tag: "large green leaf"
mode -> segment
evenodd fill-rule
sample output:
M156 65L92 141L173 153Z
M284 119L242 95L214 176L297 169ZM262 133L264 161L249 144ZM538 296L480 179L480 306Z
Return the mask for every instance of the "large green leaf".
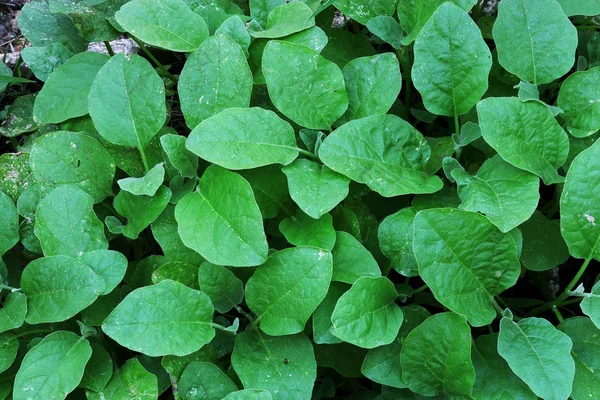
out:
M377 115L351 121L338 128L324 140L319 150L319 156L325 165L357 182L366 184L373 190L385 197L389 197L413 193L432 193L442 188L442 181L436 176L425 175L424 169L431 153L429 146L422 135L407 122L394 115Z
M186 148L205 160L229 169L249 169L272 164L282 164L286 165L293 161L298 155L294 131L290 124L277 116L274 112L257 107L252 108L229 108L203 121L193 129L186 142Z
M154 196L144 196L146 195L137 196L127 191L121 190L118 195L114 198L113 203L115 210L121 215L127 218L127 224L121 228L123 235L131 239L136 239L140 233L159 217L168 204L172 196L171 190L162 184L156 192Z
M57 331L47 336L27 353L15 378L13 396L15 400L65 399L68 394L76 388L82 378L85 366L92 354L92 350L88 341L71 332L65 331Z
M204 120L228 108L235 107L240 107L244 108L249 106L252 92L252 73L241 47L231 39L222 35L215 35L207 39L187 60L181 73L178 88L181 104L181 109L184 114L187 126L193 129Z
M18 328L23 324L27 311L27 297L21 292L11 292L5 297L2 308L0 308L0 333Z
M109 142L118 145L137 148L143 150L163 125L166 119L165 91L163 82L150 63L143 58L134 54L128 57L121 53L112 57L99 71L90 89L88 101L88 108L95 128L102 137Z
M94 79L101 68L110 59L105 55L92 52L85 52L76 55L52 72L36 98L34 109L34 119L43 124L63 122L68 119L88 114L88 95Z
M248 28L250 35L256 38L280 38L309 28L315 25L315 20L313 14L313 10L307 5L299 1L284 3L273 8L268 14L264 30L251 24Z
M454 312L464 315L472 326L481 326L491 323L497 314L493 306L495 296L515 284L520 274L520 265L514 240L509 234L502 233L485 217L476 213L446 208L420 211L415 217L414 228L413 249L419 268L419 273L439 301Z
M125 4L115 15L116 20L122 28L147 43L156 46L175 51L190 52L196 50L209 35L208 28L203 18L192 11L184 0L162 0L158 3L152 0L133 0Z
M303 400L310 397L316 377L317 366L313 348L311 343L304 333L278 337L270 337L257 330L249 330L237 336L234 349L231 358L232 366L245 388L252 388L269 390L275 400Z
M268 247L262 221L262 217L251 188L247 181L237 174L216 166L210 166L205 172L200 181L198 191L188 195L178 203L175 209L175 215L179 228L179 233L184 244L198 252L209 261L218 265L247 266L259 265L265 262L267 258Z
M271 336L286 335L302 332L308 319L327 294L332 274L332 258L330 253L321 249L309 247L297 247L279 251L270 256L266 263L258 267L253 275L246 284L246 301L249 307L259 317L261 330Z
M94 250L103 250L108 248L108 243L105 238L103 226L93 210L93 198L82 190L72 186L63 186L55 189L42 199L37 208L35 222L35 234L39 239L45 256L64 255L75 257Z
M14 246L19 240L19 216L17 212L17 209L12 199L2 191L0 189L0 225L3 229L0 229L0 257Z
M402 381L411 391L426 396L435 396L441 394L451 398L464 398L469 396L475 380L475 373L471 360L471 333L468 325L463 317L453 313L439 313L430 317L410 332L406 338L400 354L400 359L402 370Z
M234 307L241 303L244 298L244 291L243 282L239 279L227 268L206 262L199 267L197 275L197 282L200 290L209 296L216 310L221 313L226 313Z
M333 63L320 56L316 51L303 45L281 41L270 41L265 48L263 55L262 71L265 77L270 98L277 109L286 116L301 126L312 129L330 129L333 124L346 110L348 106L348 99L341 70Z
M563 237L569 248L571 255L577 258L594 258L600 261L600 223L595 220L600 217L600 203L594 200L597 195L597 189L600 184L600 141L579 154L572 163L569 169L560 201L561 231Z
M547 320L539 318L525 318L516 323L507 318L502 318L500 325L500 331L498 341L498 352L508 363L513 372L527 384L536 395L545 399L567 399L571 393L575 370L575 364L570 352L573 346L571 339L566 335L558 330Z
M567 123L567 129L576 137L586 137L591 135L600 129L600 88L598 84L600 80L600 66L587 71L577 72L569 76L561 85L557 101L557 105L565 112L561 115Z
M35 141L30 154L30 164L33 172L38 181L54 186L60 186L66 184L75 186L85 191L93 197L96 204L112 194L112 186L115 173L115 161L108 151L96 139L84 134L65 131L57 131L41 136Z
M333 226L332 218L330 214L326 214L318 219L313 218L300 211L294 216L283 219L279 225L279 229L288 242L296 246L311 246L331 251L336 243L336 233Z
M563 12L559 3L555 0L540 0L533 2L526 0L503 0L498 7L498 17L493 27L493 36L498 53L498 61L507 71L517 76L522 80L537 84L548 83L566 74L571 68L575 61L575 53L578 41L577 31Z
M568 16L582 15L589 16L597 16L600 12L600 4L595 0L580 0L576 1L568 0L558 0L558 2L561 6L564 12Z
M334 0L333 5L345 15L362 24L366 25L368 21L375 17L383 15L391 16L395 11L397 0L371 0L367 2L359 0Z
M349 62L342 70L349 101L348 109L344 116L348 120L357 119L374 115L387 113L400 93L402 81L398 59L394 53L384 53L373 56L357 58Z
M103 390L98 393L91 392L87 392L88 398L92 400L117 399L155 400L158 396L158 388L157 377L145 369L137 359L133 358L126 361L119 369L115 371L111 379Z
M426 109L434 114L450 116L467 113L479 101L488 88L488 77L492 64L491 53L477 26L465 11L451 2L446 2L439 7L422 29L414 44L414 63L412 69L412 77L415 88L421 93Z
M412 207L406 207L384 219L379 226L378 231L378 237L379 243L382 253L390 259L390 266L402 275L409 277L418 275L418 266L413 251L413 225L416 212Z
M451 176L455 179L458 186L458 193L462 201L460 208L469 211L476 211L483 214L504 233L509 231L529 219L537 207L540 196L539 191L539 177L529 172L521 170L504 161L500 156L497 155L486 160L482 165L474 177L462 169L456 169L451 172Z
M361 277L367 276L376 277L381 276L381 272L376 260L370 252L352 235L343 231L337 231L335 245L332 250L333 262L333 273L332 280L352 284Z
M568 136L560 126L546 106L537 102L522 102L517 98L496 98L484 99L478 103L477 108L481 130L484 139L490 146L494 148L503 159L516 167L533 173L541 177L546 185L562 182L564 178L555 171L565 163L569 150Z
M391 281L385 277L362 277L355 281L351 288L339 298L331 317L332 325L331 333L344 341L363 348L373 348L392 343L396 337L403 321L403 314L401 310L395 303L397 293Z
M518 227L523 236L523 247L520 259L522 264L529 270L536 271L543 271L551 269L565 263L569 258L569 251L560 231L560 224L559 220L550 220L540 212L537 211L525 222Z
M195 361L189 364L183 372L178 382L178 392L187 400L221 400L227 395L237 390L236 386L232 380L213 363Z
M123 346L135 351L151 356L175 355L182 356L189 354L199 349L214 337L214 330L211 325L214 310L209 297L204 293L189 288L180 283L165 279L157 284L136 289L128 295L112 312L103 322L102 327L104 333Z

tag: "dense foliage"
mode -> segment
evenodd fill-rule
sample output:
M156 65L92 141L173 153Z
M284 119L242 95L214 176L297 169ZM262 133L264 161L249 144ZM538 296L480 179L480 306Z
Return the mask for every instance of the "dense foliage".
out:
M5 140L0 163L0 399L313 399L600 399L600 283L596 283L600 258L600 53L600 3L595 0L450 0L249 0L32 0L20 11L19 27L30 44L13 70L0 64ZM110 42L122 35L134 39L140 54L114 54ZM104 42L109 55L86 50L89 42Z

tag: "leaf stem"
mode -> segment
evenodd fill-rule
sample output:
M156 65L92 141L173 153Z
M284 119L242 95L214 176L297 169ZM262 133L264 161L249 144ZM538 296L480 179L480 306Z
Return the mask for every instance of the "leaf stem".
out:
M50 333L54 331L51 329L35 329L37 330L32 330L24 332L22 332L13 336L13 338L19 338L24 336L36 334L41 333Z
M564 319L562 315L555 304L554 306L553 304L552 309L553 313L554 313L559 321L559 323L561 323L565 320Z
M494 299L496 298L491 297L491 300L492 304L499 316L502 316L504 311L500 306L496 300Z
M146 47L140 40L133 36L130 36L134 41L158 68L170 79L176 83L179 79L172 74L171 74L163 64L159 62L156 58Z
M108 53L111 57L115 55L115 54L109 41L105 41L103 42L106 48Z
M146 155L144 149L140 146L139 145L138 149L141 156L141 159L146 173L148 173L150 170Z
M428 290L428 285L426 284L414 290L413 291L412 293L413 295L421 292L426 290L427 288Z
M227 332L234 335L237 333L229 330L225 327L219 324L215 323L211 323L211 326L216 329Z
M454 117L455 134L460 135L460 124L458 114L455 114Z
M6 285L2 284L1 286L0 284L0 289L4 289L13 292L21 291L21 289L20 288L16 288Z
M254 317L248 313L239 306L238 306L235 308L238 313L239 313L250 321L253 326L257 321L255 321Z
M304 150L300 148L297 148L300 154L304 155L315 160L318 160L318 157L314 154L308 151Z

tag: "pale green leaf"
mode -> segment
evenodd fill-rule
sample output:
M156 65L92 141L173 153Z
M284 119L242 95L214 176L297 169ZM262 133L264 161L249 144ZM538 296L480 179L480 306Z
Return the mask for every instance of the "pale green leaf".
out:
M198 159L195 155L185 148L186 137L174 134L167 134L160 137L160 142L162 147L170 162L180 173L184 177L192 178L196 176L199 164Z
M131 239L137 239L140 233L159 217L168 204L172 194L171 190L165 186L161 185L154 196L137 196L123 190L114 198L113 203L115 210L121 215L127 219L127 223L122 229L123 235Z
M165 176L165 172L164 163L160 163L155 166L142 177L138 178L130 177L118 180L117 182L121 190L125 191L137 196L145 195L146 196L154 196L164 180Z
M153 374L147 371L140 363L137 359L133 358L126 361L119 369L115 371L111 379L103 390L99 393L87 392L89 400L120 399L151 400L156 400L158 396L158 388L157 377Z
M568 77L561 85L557 101L557 105L565 112L561 115L567 123L567 128L574 137L586 137L591 135L600 129L600 84L600 66L587 71L576 72Z
M313 10L305 4L299 1L284 3L274 8L269 12L264 30L248 28L250 35L256 38L280 38L309 28L315 25L315 20L313 14Z
M588 316L593 323L600 329L600 283L597 282L592 288L590 292L585 294L583 300L580 304L581 309L584 314Z
M378 235L379 245L383 254L389 258L391 267L404 276L410 277L418 275L418 266L413 251L413 225L416 212L412 207L408 207L402 209L394 214L387 216L380 224L378 230Z
M200 290L209 296L216 310L221 313L226 313L244 300L244 289L242 281L235 276L230 270L225 267L206 262L201 265L197 273L197 282Z
M535 271L543 271L551 269L560 265L567 261L570 256L568 248L560 232L560 224L559 220L550 220L540 212L536 212L525 222L518 227L523 236L523 248L520 258L522 263L528 270Z
M596 16L600 14L600 3L595 0L579 0L575 1L571 0L558 0L558 2L561 6L565 14L568 16L582 15L587 16Z
M336 233L334 229L331 215L325 214L318 219L313 218L300 211L294 216L283 219L279 225L279 229L288 242L296 246L311 246L320 248L331 251L336 243Z
M215 365L211 363L195 361L189 364L183 372L178 382L178 392L187 400L220 400L229 394L237 390L237 388L233 381Z
M113 291L122 280L126 272L128 264L127 258L119 252L111 250L97 250L88 252L79 257L77 260L91 268L95 274L99 276L104 282L106 287L103 294L105 295Z
M247 58L248 56L248 49L251 42L251 38L246 28L244 21L239 17L239 16L235 15L230 17L222 23L220 27L215 31L215 35L223 35L228 37L237 43L243 50Z
M19 216L15 205L10 197L0 190L0 226L2 227L0 230L0 257L14 246L19 240Z
M0 333L21 327L25 319L27 312L27 297L21 292L10 292L5 298L2 307L0 310Z
M356 239L350 234L339 230L336 234L335 246L332 251L333 263L333 271L332 280L352 284L360 278L365 276L376 277L381 276L381 271L376 261L371 253Z

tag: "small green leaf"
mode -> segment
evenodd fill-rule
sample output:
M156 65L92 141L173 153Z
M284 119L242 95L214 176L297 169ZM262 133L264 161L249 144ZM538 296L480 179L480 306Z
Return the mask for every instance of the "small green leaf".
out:
M577 72L569 76L561 85L557 101L557 106L564 110L562 116L567 123L567 128L572 135L576 137L586 137L591 135L600 129L600 90L597 83L600 79L600 66L587 71Z
M395 11L397 0L374 0L370 1L366 4L359 0L334 0L333 5L345 15L362 24L366 25L368 21L375 17L383 15L391 16Z
M0 308L0 333L21 327L25 319L27 312L27 298L22 292L11 292L5 297L2 308Z
M184 136L173 134L167 134L160 137L160 143L171 164L180 172L183 177L194 178L197 174L198 166L199 164L198 159L195 155L185 148L186 139Z
M223 400L272 400L273 398L270 392L266 390L258 389L246 389L239 391L233 392L223 398Z
M0 226L3 226L0 230L0 257L14 246L19 240L19 216L17 212L17 209L10 197L0 190Z
M92 350L87 340L67 331L57 331L47 336L27 353L15 378L13 396L14 400L43 399L65 399L68 394L76 388L83 376L85 366L92 354Z
M290 124L277 116L274 112L255 107L253 108L230 108L201 122L190 134L186 142L186 148L205 160L229 169L246 169L255 168L271 164L281 164L286 165L293 161L298 155L294 131Z
M172 193L170 189L163 185L161 185L156 192L154 196L137 196L121 189L118 195L114 198L113 203L115 210L121 215L127 218L127 225L123 226L123 235L131 239L137 239L140 233L159 217L169 203Z
M215 35L223 35L228 37L237 43L243 50L247 58L248 56L248 49L251 42L251 38L246 28L244 21L238 16L234 15L225 20L221 25L215 32Z
M174 206L168 205L161 215L151 224L152 233L155 239L158 243L164 255L170 260L175 261L179 261L194 265L199 265L205 260L197 253L184 245L178 233L178 229L177 222L174 215Z
M164 180L165 176L165 171L164 164L160 163L155 166L146 173L146 175L140 178L135 178L131 177L118 180L117 183L122 190L137 196L145 195L146 196L154 196Z
M16 358L20 343L16 337L9 333L0 334L0 373L6 371L14 362Z
M119 369L115 371L112 377L104 389L98 393L91 392L87 392L87 396L91 400L118 399L156 400L158 396L158 388L157 377L145 369L137 359L133 358L126 361Z
M331 215L326 214L318 219L311 218L301 211L298 211L295 217L284 218L279 225L279 229L288 242L296 246L310 246L320 248L331 251L336 243L336 233L334 229Z
M269 390L275 400L302 400L310 398L316 377L317 366L313 348L311 343L304 333L293 335L274 337L268 336L257 330L249 330L237 336L234 349L231 358L232 366L245 388L251 388Z
M178 380L186 367L192 362L197 361L213 362L216 361L215 349L210 346L204 346L199 350L188 355L179 357L170 355L164 356L162 359L161 364L174 380Z
M402 28L396 19L390 16L378 16L371 19L367 22L367 27L369 31L385 42L391 45L394 49L399 50L402 46L401 40L403 37Z
M250 35L256 38L280 38L309 28L315 25L315 20L313 14L313 10L304 3L298 1L296 2L284 3L274 8L268 13L265 30L248 28Z
M338 299L349 289L349 285L332 281L325 297L314 312L312 316L313 340L318 344L332 344L341 343L342 341L331 333L332 324L331 317Z
M123 29L149 44L169 50L184 52L194 52L209 35L208 28L203 18L192 11L185 1L179 0L163 0L159 3L149 0L133 0L125 4L115 15L116 20Z
M416 211L411 207L407 207L385 218L378 227L378 238L380 247L383 254L390 259L390 263L391 267L404 276L410 277L418 275L418 266L413 251L413 227Z
M249 183L239 175L214 165L206 170L199 183L199 190L188 195L178 203L175 209L175 216L179 226L178 230L184 244L190 248L195 250L210 262L219 265L244 266L252 266L259 265L265 262L267 258L268 248L261 215Z
M580 305L582 312L589 317L594 324L600 329L600 283L597 282L592 288L590 293L585 293L583 300Z
M189 364L183 372L178 382L178 393L183 396L186 400L220 400L229 394L237 390L237 388L233 381L215 365L211 363L195 361Z
M214 310L209 297L203 293L189 288L180 283L169 280L164 280L154 285L135 289L115 308L102 324L103 332L123 346L135 351L151 356L175 355L182 356L189 354L199 349L214 337L214 330L211 325Z
M0 135L8 137L16 137L22 135L22 134L36 131L41 126L33 118L33 111L36 95L34 94L19 96L15 100L6 111L6 119L0 127Z
M468 398L475 381L475 373L471 360L471 333L464 317L451 313L439 313L430 317L411 331L406 338L400 354L400 359L402 370L402 381L411 391L426 396L435 396L441 394L451 398Z
M174 280L187 286L193 289L199 289L198 284L198 267L184 262L176 261L171 261L161 265L152 273L151 277L152 283L158 283L166 279Z
M287 4L285 0L249 0L250 16L262 26L266 26L269 13L275 8L281 5Z
M569 250L560 232L560 224L558 220L550 220L541 213L536 211L531 218L518 227L523 236L523 247L520 259L522 264L529 270L534 271L544 271L559 266L568 260L569 256Z
M286 335L302 332L309 317L325 297L331 280L332 268L332 259L330 253L321 249L309 247L296 247L279 251L270 256L266 263L258 267L253 275L246 284L246 301L249 307L259 317L261 330L271 336Z
M293 206L288 190L286 182L286 178L279 165L270 165L264 167L241 171L240 173L250 184L254 192L255 198L264 219L274 218L282 210L288 215L292 214L291 210Z
M339 230L336 234L335 246L332 251L333 263L333 271L332 280L352 284L361 277L369 276L370 277L377 277L381 276L381 272L377 263L372 254L356 239L350 234Z
M502 318L500 325L500 331L498 341L498 352L508 363L513 372L527 384L536 395L545 399L567 399L571 393L575 369L574 361L570 353L573 346L571 339L566 335L558 330L545 319L537 318L525 318L516 323L506 318Z
M102 391L106 386L113 374L113 363L109 353L99 344L95 342L91 342L92 354L87 364L79 387L89 389L98 392Z
M200 290L209 296L216 310L221 313L226 313L234 307L241 303L244 298L244 289L242 281L239 279L227 268L206 262L201 265L197 273L198 277L197 281Z
M373 348L393 342L397 335L403 320L402 310L394 303L397 293L391 281L385 277L362 277L354 282L351 288L339 298L331 317L332 325L331 333L344 341L363 348Z
M111 250L95 250L84 254L77 259L79 261L91 268L97 276L98 275L104 281L106 288L103 294L105 295L113 291L122 280L126 272L128 264L127 258L119 252Z

